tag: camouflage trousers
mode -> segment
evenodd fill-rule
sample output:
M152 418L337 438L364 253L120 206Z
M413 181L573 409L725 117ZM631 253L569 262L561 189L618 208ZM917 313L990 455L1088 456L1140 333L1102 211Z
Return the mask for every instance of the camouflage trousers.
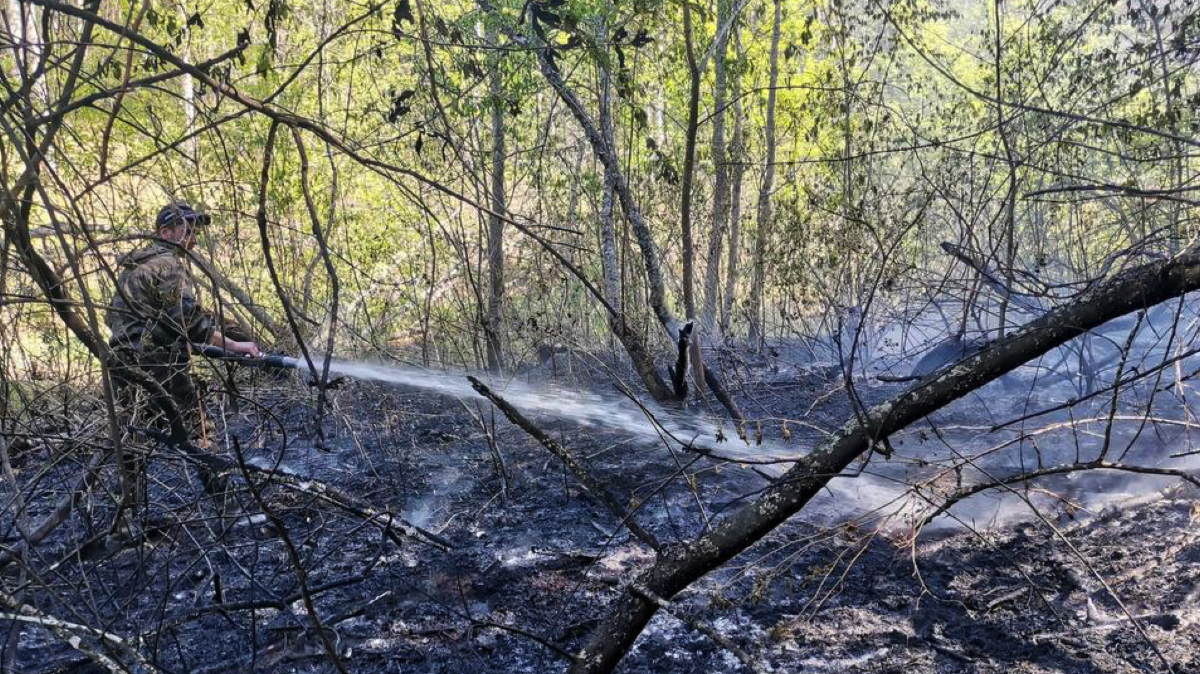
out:
M125 347L117 347L113 349L114 362L110 370L116 391L118 402L130 424L167 433L171 432L173 421L143 386L139 386L134 369L141 370L164 389L173 405L185 432L192 436L200 421L200 397L189 371L190 355L185 351L177 349L155 348L141 351Z
M174 428L179 428L189 444L194 446L197 433L202 427L200 397L189 371L190 353L175 349L157 349L139 350L119 346L113 348L113 360L110 370L121 415L126 425L154 430L168 437L176 436ZM147 482L148 454L143 450L137 451L127 447L122 467L133 500L128 505L136 510L148 503ZM162 403L138 381L146 376L163 388L174 408L175 419L170 418ZM219 480L214 480L207 470L201 468L201 478L205 490L211 494L224 491Z

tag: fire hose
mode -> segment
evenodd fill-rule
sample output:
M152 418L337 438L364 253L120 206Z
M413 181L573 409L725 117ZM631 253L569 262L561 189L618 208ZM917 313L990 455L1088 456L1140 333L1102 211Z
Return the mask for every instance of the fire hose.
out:
M287 369L298 369L300 365L300 359L280 354L265 353L257 357L254 357L233 353L221 347L211 345L193 344L193 351L209 359L233 362L243 366L256 367L265 367Z
M248 367L287 369L307 369L299 358L280 354L264 353L257 357L233 353L221 347L216 346L192 343L193 352L213 360L228 362ZM325 388L336 388L345 382L345 377L334 377L322 385L315 376L308 382L308 386L321 386Z

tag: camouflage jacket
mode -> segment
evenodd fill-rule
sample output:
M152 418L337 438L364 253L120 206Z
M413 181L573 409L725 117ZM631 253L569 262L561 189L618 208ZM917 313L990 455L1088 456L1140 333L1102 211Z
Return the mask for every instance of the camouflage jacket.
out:
M125 256L119 262L120 270L107 318L111 333L110 344L143 351L155 348L183 348L186 342L206 343L216 327L214 317L200 306L195 296L193 281L184 261L182 249L164 242L157 241L148 246Z

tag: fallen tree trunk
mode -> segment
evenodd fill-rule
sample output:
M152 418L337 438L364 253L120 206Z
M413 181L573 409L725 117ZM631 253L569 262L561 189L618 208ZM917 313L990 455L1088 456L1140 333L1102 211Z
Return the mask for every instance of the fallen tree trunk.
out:
M1060 306L962 360L942 368L908 390L846 422L839 431L806 456L754 501L720 521L709 533L685 545L668 550L617 599L595 630L569 671L573 674L612 672L660 607L634 590L639 586L667 600L711 571L728 562L801 510L827 483L887 437L1029 361L1114 318L1152 306L1200 288L1200 247L1192 247L1172 258L1127 270L1099 283L1072 302Z

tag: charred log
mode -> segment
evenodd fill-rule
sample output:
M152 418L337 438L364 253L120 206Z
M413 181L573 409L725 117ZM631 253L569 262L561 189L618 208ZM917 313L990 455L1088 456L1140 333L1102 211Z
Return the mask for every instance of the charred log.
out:
M964 340L961 334L955 334L939 344L925 354L913 367L909 375L913 379L920 379L946 366L957 362L979 351L987 343L985 339Z

